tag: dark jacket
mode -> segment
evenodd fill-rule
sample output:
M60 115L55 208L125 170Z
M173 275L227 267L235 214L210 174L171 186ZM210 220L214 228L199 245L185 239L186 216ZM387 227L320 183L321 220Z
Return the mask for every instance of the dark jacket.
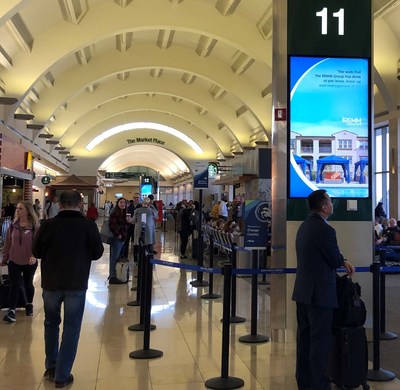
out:
M117 237L121 234L121 240L125 240L127 236L127 229L128 225L126 219L126 214L124 210L124 212L117 206L115 206L112 211L109 218L109 228L116 238Z
M46 220L39 229L34 239L32 251L33 255L41 260L41 285L43 289L50 291L64 290L73 291L81 291L87 289L91 263L92 260L97 260L102 256L104 249L97 226L94 222L87 219L78 211L63 210L59 212L57 216L51 219Z
M301 225L297 233L296 242L297 264L297 270L295 284L292 299L295 301L306 304L324 307L336 308L338 304L336 286L336 269L344 265L344 258L339 249L337 242L335 229L328 224L323 217L315 213L311 213Z

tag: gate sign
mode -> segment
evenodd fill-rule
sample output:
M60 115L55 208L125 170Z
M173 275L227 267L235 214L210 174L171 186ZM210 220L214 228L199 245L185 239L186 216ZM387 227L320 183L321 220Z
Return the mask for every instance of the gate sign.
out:
M244 233L244 247L247 249L256 249L265 250L267 246L268 236L268 232L271 222L271 213L270 202L263 200L248 200L245 202L244 215L245 220Z
M208 188L208 162L204 161L197 161L195 162L194 183L194 189L199 189Z

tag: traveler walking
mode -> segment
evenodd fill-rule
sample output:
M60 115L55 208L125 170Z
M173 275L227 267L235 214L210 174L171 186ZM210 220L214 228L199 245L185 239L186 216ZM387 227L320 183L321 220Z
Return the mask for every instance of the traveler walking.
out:
M46 220L40 228L34 239L33 250L34 256L41 259L41 283L43 294L45 318L44 322L45 332L45 378L55 382L55 388L62 388L72 383L75 379L71 373L77 350L83 316L90 269L92 260L97 260L102 256L104 248L96 224L84 217L80 211L81 197L76 190L71 190L62 192L60 199L62 210L53 218ZM63 303L63 329L60 343L61 307Z
M59 205L57 196L55 196L51 199L53 200L47 204L45 211L45 218L47 219L52 218L56 216L60 210L60 206Z
M116 203L111 212L109 220L109 227L111 231L114 235L114 237L110 245L109 275L109 284L121 284L121 281L118 280L116 276L116 263L123 249L124 243L127 236L127 229L128 223L126 219L126 198L119 198Z
M3 259L1 265L8 265L9 276L10 280L9 311L2 319L6 322L16 322L16 315L15 311L17 304L20 292L25 292L26 296L26 301L25 312L26 316L33 316L33 301L35 290L33 283L34 276L38 265L37 260L32 254L32 245L35 233L38 231L40 224L31 202L25 201L20 201L16 207L15 218L8 230L3 251ZM20 288L24 285L24 289Z

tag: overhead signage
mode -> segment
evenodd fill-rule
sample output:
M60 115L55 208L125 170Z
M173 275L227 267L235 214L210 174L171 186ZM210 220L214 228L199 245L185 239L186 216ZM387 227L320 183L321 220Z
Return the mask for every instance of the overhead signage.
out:
M371 57L371 49L372 14L371 0L307 0L307 6L303 0L288 0L288 55L359 57Z
M195 163L194 178L194 189L199 189L208 188L209 167L208 162L202 161L196 161Z
M330 196L336 198L369 198L371 194L371 178L368 161L370 155L371 141L371 30L372 23L371 0L309 0L305 8L303 0L288 0L288 160L288 198L305 198L313 191L319 188L325 188ZM364 175L369 179L363 179Z
M129 144L144 143L151 143L161 145L165 145L165 141L159 139L154 137L135 137L137 138L127 139L127 143Z
M133 172L106 172L105 174L105 178L108 179L137 179L145 175L145 173Z
M244 247L247 249L254 249L265 250L267 245L268 237L268 232L271 222L271 213L270 202L263 200L246 200L244 210Z

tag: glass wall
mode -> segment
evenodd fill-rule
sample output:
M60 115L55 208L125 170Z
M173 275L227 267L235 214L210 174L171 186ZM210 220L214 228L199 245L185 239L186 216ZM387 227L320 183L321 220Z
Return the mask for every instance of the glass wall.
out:
M389 180L389 126L375 128L375 159L374 164L375 170L374 174L375 184L374 205L376 206L378 202L382 202L388 216L390 215L389 204L389 189L390 185Z

